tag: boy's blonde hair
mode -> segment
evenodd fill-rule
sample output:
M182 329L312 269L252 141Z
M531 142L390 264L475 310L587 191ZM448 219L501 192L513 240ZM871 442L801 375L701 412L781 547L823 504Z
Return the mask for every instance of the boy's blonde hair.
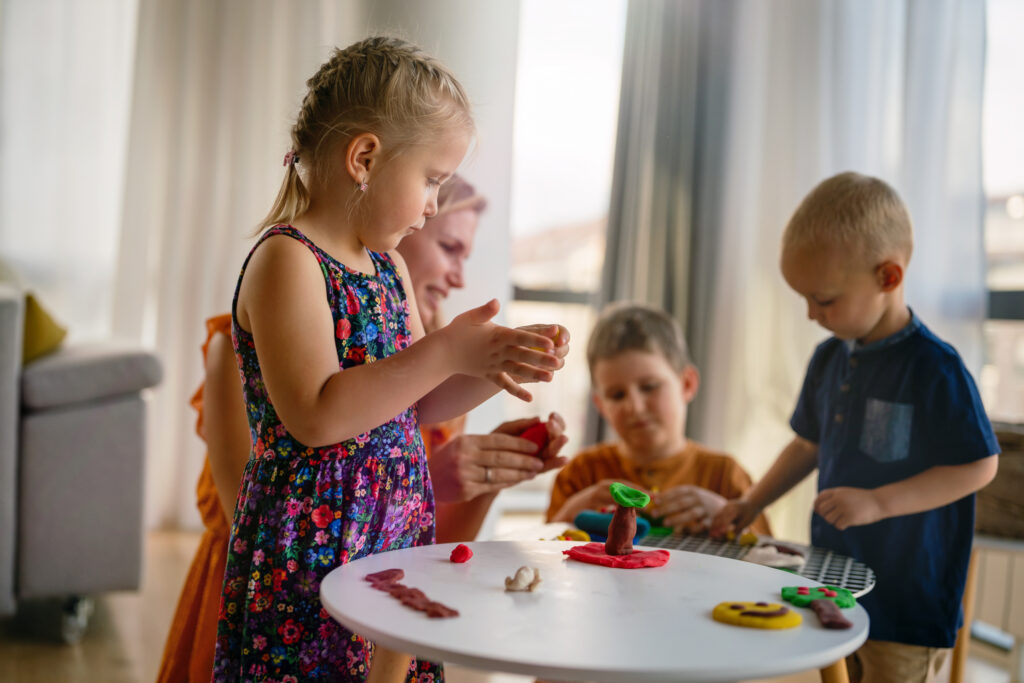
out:
M626 351L637 350L660 354L677 373L692 364L680 324L674 318L662 310L642 304L630 303L610 304L599 317L591 333L587 348L587 359L592 379L595 366L598 361L612 358Z
M309 193L296 168L298 162L316 178L328 178L331 171L329 159L339 144L346 144L359 133L372 133L382 140L388 160L410 146L429 140L446 131L460 128L472 133L474 127L469 99L460 83L445 66L413 44L394 37L372 37L333 52L331 57L307 82L308 89L291 132L292 149L285 161L287 172L275 202L260 229L282 223L291 223L309 208Z
M913 248L913 232L910 216L898 193L889 185L880 179L851 172L844 172L822 181L803 199L786 226L782 240L783 251L798 247L825 248L838 248L850 251L874 266L885 260L902 257L909 262Z

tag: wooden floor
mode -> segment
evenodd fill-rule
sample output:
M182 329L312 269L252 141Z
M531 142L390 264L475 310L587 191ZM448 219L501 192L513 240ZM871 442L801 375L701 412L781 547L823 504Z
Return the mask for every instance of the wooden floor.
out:
M147 538L145 570L142 589L136 593L110 594L96 600L96 609L85 637L77 645L67 646L54 641L52 624L36 613L30 618L0 620L0 682L51 683L55 681L71 683L141 683L154 681L168 627L182 582L198 540L197 533L155 532ZM999 665L998 655L985 655L986 648L974 643L965 679L967 683L1009 683L1010 677ZM456 667L447 667L449 683L532 683L532 678L502 674L489 674ZM814 671L782 678L771 679L771 683L814 683L819 680Z

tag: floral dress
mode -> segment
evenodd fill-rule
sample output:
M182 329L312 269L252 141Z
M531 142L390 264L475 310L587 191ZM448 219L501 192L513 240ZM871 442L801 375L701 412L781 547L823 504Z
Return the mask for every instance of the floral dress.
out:
M367 674L374 645L336 623L319 604L320 581L333 568L369 554L434 542L434 501L415 407L351 440L324 447L309 447L296 440L280 421L265 389L252 335L239 327L234 311L238 301L236 287L232 327L233 344L240 364L253 450L243 476L233 521L218 626L214 679L233 681L363 681ZM374 362L409 346L408 305L395 264L388 255L369 252L377 272L369 277L337 262L292 226L278 226L266 231L249 255L270 235L285 234L304 243L319 260L335 324L335 342L341 369ZM444 680L440 665L413 660L407 679L419 683Z

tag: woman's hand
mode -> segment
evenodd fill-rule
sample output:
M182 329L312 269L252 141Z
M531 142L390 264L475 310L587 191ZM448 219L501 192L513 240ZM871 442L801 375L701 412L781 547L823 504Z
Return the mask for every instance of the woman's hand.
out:
M457 372L486 379L524 401L532 401L532 395L520 386L521 382L550 382L555 371L564 366L564 360L556 352L556 344L553 340L554 328L565 330L559 326L529 326L552 330L551 336L526 329L513 329L494 324L491 320L501 307L496 300L492 300L486 304L459 315L441 331L448 336L453 362Z
M555 412L549 418L549 442L542 453L537 453L537 447L533 442L517 437L527 428L537 423L538 417L504 422L488 435L458 435L433 452L428 463L437 501L444 503L457 503L474 499L483 494L492 493L532 478L540 473L563 466L567 460L557 455L568 439L564 435L564 420Z
M708 529L714 516L727 504L726 499L716 493L702 487L691 485L683 485L652 495L652 507L648 509L649 514L656 518L661 518L663 524L678 532L699 533Z

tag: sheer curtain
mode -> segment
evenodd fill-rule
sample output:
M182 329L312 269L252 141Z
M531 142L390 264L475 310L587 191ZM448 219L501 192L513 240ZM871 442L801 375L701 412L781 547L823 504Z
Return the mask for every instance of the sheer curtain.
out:
M34 291L55 319L66 325L72 338L89 339L107 335L111 331L113 268L116 258L133 65L137 3L133 0L98 0L84 4L75 0L3 0L0 4L0 260L7 262Z
M984 296L980 124L984 37L984 0L756 1L690 0L687 4L699 19L697 93L692 103L696 141L665 139L660 143L677 151L682 165L693 164L692 183L680 185L658 202L692 197L690 254L677 267L689 270L687 306L663 293L639 291L628 284L615 291L617 297L642 298L667 306L683 320L704 382L691 411L689 429L692 436L735 455L757 479L791 436L789 418L810 353L825 332L806 319L804 304L787 288L778 271L778 244L784 224L802 196L822 178L848 168L881 177L899 189L915 221L916 249L908 274L907 301L930 327L960 350L972 371L979 370ZM814 484L810 479L769 510L777 535L805 540ZM661 26L651 21L627 27L627 48L658 40L643 28ZM637 99L622 104L622 117L655 116L644 101ZM624 80L659 78L657 71L624 72ZM615 173L636 176L644 170L624 160ZM611 228L622 233L638 228L622 221ZM610 252L618 260L635 258L635 254ZM670 21L674 3L660 5ZM621 192L618 201L642 202ZM673 229L670 223L658 222L653 229Z
M363 26L362 3L310 2L287 4L273 1L140 0L137 49L113 323L116 333L153 344L165 364L165 380L152 398L147 486L147 522L149 526L189 525L195 522L194 487L204 451L194 432L195 415L187 401L202 377L199 346L205 337L205 317L229 311L239 268L253 241L252 234L268 209L282 178L281 160L290 145L288 130L301 102L305 82L336 45L355 41Z

